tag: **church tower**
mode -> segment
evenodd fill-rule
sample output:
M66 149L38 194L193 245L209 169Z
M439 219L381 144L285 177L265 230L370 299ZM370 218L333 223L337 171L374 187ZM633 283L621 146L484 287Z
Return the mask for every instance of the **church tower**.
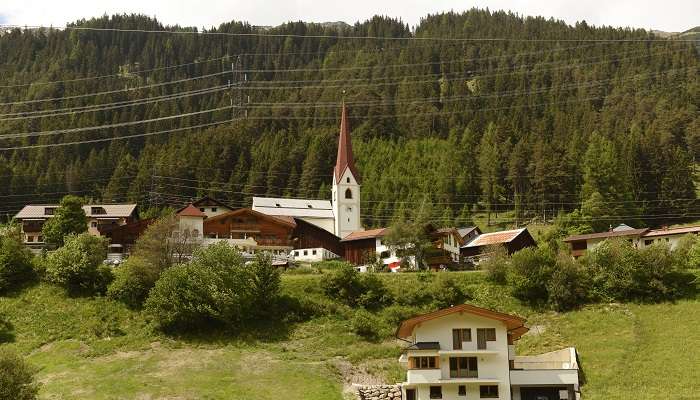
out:
M332 200L335 222L335 235L342 239L354 231L364 230L361 225L360 202L360 176L354 164L350 132L346 109L344 101L342 105L340 131L336 163L333 175L332 196Z

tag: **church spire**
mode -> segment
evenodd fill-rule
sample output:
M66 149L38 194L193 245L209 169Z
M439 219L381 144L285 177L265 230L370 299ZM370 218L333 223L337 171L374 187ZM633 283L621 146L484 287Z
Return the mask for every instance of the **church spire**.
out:
M334 170L334 181L338 183L346 169L350 169L354 177L358 184L360 183L360 176L357 171L354 164L354 159L350 134L350 131L346 107L343 99L342 105L340 131L336 164Z

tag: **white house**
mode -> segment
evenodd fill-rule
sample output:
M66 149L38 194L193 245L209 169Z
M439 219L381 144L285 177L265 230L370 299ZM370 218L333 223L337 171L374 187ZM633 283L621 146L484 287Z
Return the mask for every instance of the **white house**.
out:
M640 248L659 243L667 244L671 249L675 248L684 236L700 234L700 226L693 226L687 227L654 229L644 228L636 229L621 223L620 225L606 232L602 232L569 236L563 241L569 243L572 256L577 257L581 256L587 251L595 248L606 240L615 238L629 241L635 247Z
M401 383L403 399L408 400L442 399L447 400L481 399L524 400L574 400L580 398L578 362L575 349L571 348L535 356L519 357L515 355L514 342L528 331L523 318L465 304L414 317L401 323L396 336L407 343L399 362L407 366L406 382Z

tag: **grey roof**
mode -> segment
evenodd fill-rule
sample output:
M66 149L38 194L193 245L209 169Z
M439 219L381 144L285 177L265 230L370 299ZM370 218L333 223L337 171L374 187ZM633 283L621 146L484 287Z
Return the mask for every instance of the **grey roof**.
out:
M88 217L105 218L118 218L127 217L133 214L138 204L91 204L82 207L85 213ZM43 219L50 218L54 215L44 213L47 208L58 208L59 204L47 204L43 205L27 205L15 215L15 218L20 219ZM92 212L93 207L101 207L106 212L92 215Z
M635 228L633 228L625 224L619 224L619 225L611 230L614 232L619 232L624 231L635 230Z
M333 209L330 201L326 200L303 199L270 198L258 197L253 197L253 210L259 212L269 215L282 216L322 218L334 219Z
M438 342L417 342L412 345L406 348L406 350L439 350L440 348L440 343Z

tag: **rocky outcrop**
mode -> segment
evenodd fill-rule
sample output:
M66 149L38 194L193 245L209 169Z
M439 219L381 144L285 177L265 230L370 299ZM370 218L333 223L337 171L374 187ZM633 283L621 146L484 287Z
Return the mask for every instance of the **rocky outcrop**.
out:
M358 400L401 400L402 396L401 393L401 389L399 385L371 385L367 386L357 386L357 396Z

